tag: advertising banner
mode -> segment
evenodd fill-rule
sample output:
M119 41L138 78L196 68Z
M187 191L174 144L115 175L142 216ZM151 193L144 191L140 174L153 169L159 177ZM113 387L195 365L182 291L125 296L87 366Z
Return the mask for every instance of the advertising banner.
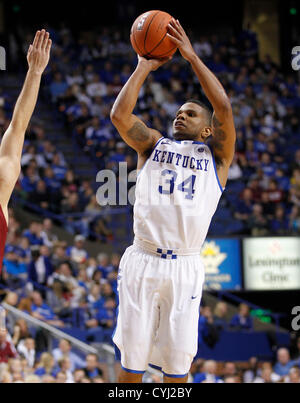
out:
M210 240L208 239L204 244L201 253L203 262L205 266L205 284L204 289L227 290L240 290L242 285L241 278L241 266L240 245L240 241L237 239L218 239Z
M244 285L246 290L279 290L300 289L300 238L292 237L280 237L276 238L251 238L243 240L244 270Z

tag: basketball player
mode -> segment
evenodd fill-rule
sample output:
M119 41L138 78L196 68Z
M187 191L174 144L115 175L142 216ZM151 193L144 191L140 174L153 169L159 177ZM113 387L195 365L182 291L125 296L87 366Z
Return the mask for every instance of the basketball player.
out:
M199 308L204 278L204 268L200 258L200 251L206 237L210 224L227 181L228 173L234 154L236 136L231 105L223 87L219 81L197 56L184 30L178 20L173 19L169 25L168 35L177 46L182 56L189 62L214 110L213 114L199 101L188 101L178 111L173 124L174 141L165 138L157 131L146 126L133 112L141 88L149 73L164 64L166 60L149 60L139 57L137 68L121 91L111 111L111 119L124 141L138 153L138 166L139 172L136 187L136 199L134 209L134 244L127 249L121 259L118 282L120 303L116 330L113 339L121 354L121 370L118 382L140 383L148 364L163 371L165 383L186 383L190 367L197 350ZM205 142L212 134L211 147ZM161 203L150 203L155 199Z
M27 56L28 66L28 70L22 90L15 106L11 123L3 136L0 148L0 273L1 275L2 264L8 227L8 203L15 185L20 173L20 164L26 129L33 113L37 100L42 74L48 64L52 40L49 37L49 33L42 29L36 33L33 43L30 45Z

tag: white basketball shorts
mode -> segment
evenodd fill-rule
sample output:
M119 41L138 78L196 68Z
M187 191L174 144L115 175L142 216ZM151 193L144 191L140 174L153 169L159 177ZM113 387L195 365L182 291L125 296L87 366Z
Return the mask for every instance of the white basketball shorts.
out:
M188 374L192 362L197 352L198 340L198 328L199 310L204 278L204 267L199 254L190 256L177 256L164 254L160 256L142 249L138 246L132 245L125 252L120 262L118 286L119 296L119 310L116 329L113 337L113 341L120 351L122 368L128 372L142 374L147 370L148 364L160 370L168 377L180 378Z

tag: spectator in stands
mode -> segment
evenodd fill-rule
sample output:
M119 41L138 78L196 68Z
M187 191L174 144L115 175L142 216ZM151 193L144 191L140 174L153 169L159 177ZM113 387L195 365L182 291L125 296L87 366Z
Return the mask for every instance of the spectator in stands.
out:
M260 375L259 372L253 381L253 383L275 383L279 382L280 378L280 376L274 372L271 364L267 362L263 363L261 368Z
M84 370L82 369L78 369L74 371L73 375L74 379L74 383L82 383L82 381L85 377L86 376Z
M251 235L256 236L263 236L268 234L268 222L266 218L264 217L263 212L263 208L261 204L256 203L253 206L252 214L250 216L248 220L248 226L250 230Z
M252 383L257 376L259 368L258 365L258 361L257 357L251 357L248 362L248 369L244 372L243 377L243 382L246 383Z
M214 310L214 323L217 327L219 331L224 330L228 327L228 323L226 318L228 310L228 306L227 306L226 302L221 301L217 303Z
M202 342L205 342L211 348L215 346L215 345L219 340L220 334L220 330L217 325L214 321L214 319L210 306L204 306L200 311L198 330L199 339L198 342L201 345Z
M218 383L222 382L221 377L217 376L217 365L216 361L212 360L209 360L204 363L203 368L203 372L195 374L194 378L193 383Z
M32 259L28 267L28 281L32 284L33 288L41 286L46 286L49 278L52 274L54 269L49 256L49 249L45 246L34 246L31 250L31 255Z
M38 245L43 245L43 241L41 233L42 231L42 226L40 223L36 222L32 222L29 227L29 229L24 231L23 236L27 238L28 238L29 241L31 246Z
M300 383L300 371L299 367L292 367L289 372L289 374L285 381L285 382L290 383Z
M34 373L34 374L39 376L40 377L47 374L52 376L55 377L57 372L55 361L52 355L48 353L44 352L41 356L40 362L39 363Z
M36 291L31 292L32 306L32 316L38 319L47 323L47 324L59 327L64 327L64 322L63 322L57 318L57 317L49 306L44 302L40 292Z
M88 257L88 253L84 248L84 244L85 238L81 235L76 235L74 239L74 246L68 248L66 253L74 263L79 264L77 263L82 263L86 261Z
M91 354L91 353L86 356L86 365L83 369L84 372L87 378L92 379L97 376L103 376L103 371L99 368L99 364L97 355L95 354Z
M46 210L50 210L50 206L51 196L50 192L47 187L46 182L40 179L36 184L35 189L31 192L30 192L28 196L28 200L29 202L34 204L42 209Z
M85 361L81 359L78 355L73 352L71 344L68 340L64 339L60 339L59 346L52 351L52 353L56 363L57 363L64 357L65 357L69 358L70 362L70 369L73 374L76 369L78 369L83 368L85 364Z
M230 327L236 330L253 330L253 321L250 315L250 310L247 304L242 303L239 305L239 309L238 313L233 316L229 324Z
M274 235L288 235L289 231L289 222L286 213L285 209L280 205L278 205L275 210L275 216L273 220L271 220L270 225L271 230Z
M21 318L16 321L14 328L14 330L12 335L12 339L13 343L17 348L18 350L19 345L22 345L27 339L31 339L32 335L28 327L28 326L27 322L23 319ZM21 309L20 304L17 309Z
M248 220L252 212L253 204L253 195L251 189L245 189L242 194L241 199L237 202L235 217L240 220L244 221Z
M22 341L18 344L17 349L18 353L26 359L27 363L30 368L33 368L35 364L36 354L35 341L33 338L29 337Z
M71 368L71 363L69 358L67 357L62 357L58 362L59 372L61 372L66 375L66 379L65 383L74 383L74 379ZM57 378L57 375L56 376Z
M99 327L104 328L113 329L116 324L116 302L114 298L107 298L104 303L102 307L103 308L99 308L94 318L88 320L86 323L87 328L92 329L98 328Z
M290 369L292 368L294 364L291 360L290 358L290 354L287 348L280 348L277 352L277 361L274 366L274 372L280 376L283 377L289 374Z
M226 361L224 365L222 377L225 383L227 377L231 377L235 380L237 379L234 379L238 376L238 372L237 367L235 363L231 361Z

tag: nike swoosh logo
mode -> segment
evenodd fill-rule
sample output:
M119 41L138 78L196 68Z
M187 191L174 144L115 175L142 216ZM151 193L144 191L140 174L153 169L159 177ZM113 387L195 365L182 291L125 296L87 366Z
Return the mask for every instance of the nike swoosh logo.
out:
M193 297L193 295L191 299L193 300L197 298L197 296Z
M162 142L159 144L163 145L167 145L171 143L169 142Z

